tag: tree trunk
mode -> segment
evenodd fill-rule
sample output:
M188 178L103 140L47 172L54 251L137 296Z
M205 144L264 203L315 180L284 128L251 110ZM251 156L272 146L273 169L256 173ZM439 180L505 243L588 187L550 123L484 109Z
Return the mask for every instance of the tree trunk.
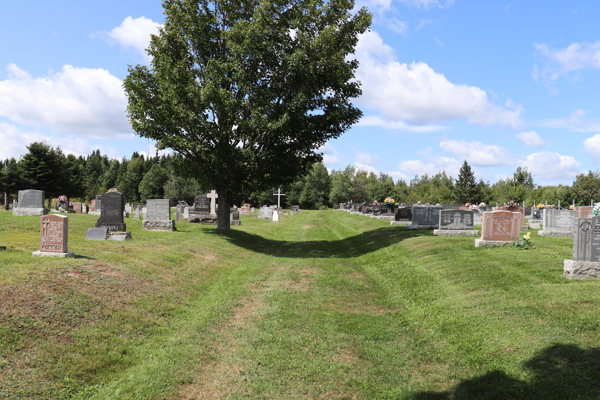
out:
M216 189L218 196L218 203L217 218L218 216L217 225L217 230L225 232L229 232L230 228L230 193L224 190L218 188Z
M4 192L4 208L5 210L9 210L8 197L8 196L7 192Z

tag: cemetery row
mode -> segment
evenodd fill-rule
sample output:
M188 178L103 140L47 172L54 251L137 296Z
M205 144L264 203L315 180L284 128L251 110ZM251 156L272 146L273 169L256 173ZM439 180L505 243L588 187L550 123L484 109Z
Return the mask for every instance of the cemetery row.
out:
M520 240L520 230L538 229L539 236L572 237L572 260L564 260L564 276L570 278L579 278L600 277L600 216L593 215L599 211L592 207L577 207L573 210L563 209L544 209L542 214L534 212L527 226L525 222L525 208L516 206L493 207L486 211L474 210L464 206L452 205L421 205L401 204L397 206L390 204L373 205L348 203L339 205L336 209L363 216L381 219L392 219L390 225L406 225L408 229L434 229L433 234L439 236L480 236L474 243L475 247L490 246L511 246ZM474 228L480 225L480 233Z
M44 191L34 190L19 191L19 202L15 204L12 211L14 216L40 216L40 250L33 253L35 257L73 257L73 253L68 251L68 215L50 214L44 207ZM176 208L176 217L174 221L171 217L171 208L168 199L149 199L143 210L144 217L141 230L169 232L176 231L176 222L183 220L194 222L216 223L218 206L215 201L218 197L214 190L209 195L201 194L195 197L194 205L190 207L184 202L180 202ZM134 211L133 219L140 219L140 205L135 206L135 210L126 204L125 196L115 190L96 197L92 202L90 213L99 215L95 228L89 228L85 240L115 240L120 241L132 238L132 234L128 231L124 219L130 212ZM265 206L261 208L259 218L267 218L279 223L279 208ZM234 205L230 210L230 225L240 225L240 213ZM245 204L241 209L241 214L248 214L255 211L249 204ZM291 214L296 215L299 211L299 206L293 206ZM76 204L76 211L83 213L85 209ZM64 210L68 209L68 205L61 205L57 208ZM67 199L58 199L62 202Z

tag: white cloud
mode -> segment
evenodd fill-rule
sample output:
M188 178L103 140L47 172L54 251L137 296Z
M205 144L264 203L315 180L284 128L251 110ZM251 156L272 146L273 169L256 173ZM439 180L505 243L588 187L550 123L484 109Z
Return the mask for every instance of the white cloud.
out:
M414 125L408 124L403 121L395 121L385 120L378 116L374 115L362 117L357 126L372 127L377 127L388 130L394 130L402 132L432 132L446 130L447 128L441 125Z
M72 154L76 156L86 156L96 149L100 149L101 153L107 155L112 158L120 158L117 148L113 146L97 145L91 145L87 140L73 136L63 136L59 138L52 135L45 135L38 132L27 132L23 131L18 127L12 124L0 123L0 153L0 160L2 160L13 157L17 159L27 153L27 146L33 142L43 142L55 148L60 147L65 155Z
M546 45L535 43L534 47L536 51L536 57L545 61L542 71L534 75L534 81L537 75L552 80L556 80L561 76L575 71L587 69L596 69L600 68L600 40L592 43L585 42L581 43L574 43L562 49L553 49Z
M519 165L526 167L532 174L535 181L539 181L556 182L570 179L574 180L576 175L580 172L580 164L573 156L567 156L552 152L539 152L531 154L524 159L519 161Z
M430 24L432 24L434 21L430 19L421 19L415 28L417 30L419 30Z
M398 34L403 34L407 33L408 29L409 29L407 21L401 21L394 17L387 21L387 26L393 31Z
M600 134L597 134L592 137L588 138L584 141L584 146L587 152L591 155L594 160L595 164L600 164Z
M446 44L444 42L440 40L436 35L434 38L434 41L441 47L442 47Z
M356 156L356 162L361 163L375 165L379 163L379 156L377 155L366 152L358 152Z
M445 171L447 175L450 175L454 177L458 177L458 172L462 164L461 161L447 157L432 157L422 160L408 160L400 162L397 166L400 172L408 176L412 179L415 175L421 175L425 174L434 175L440 172Z
M437 0L400 0L400 2L404 3L410 6L425 9L436 8L434 7L441 8L449 8L454 4L455 0L447 0L443 1Z
M324 157L322 162L326 165L334 166L339 164L341 161L341 156L338 150L328 143L325 144L317 151L322 153Z
M543 141L537 132L533 131L530 131L526 132L522 132L516 135L516 137L522 141L525 145L532 147L541 147L544 143Z
M147 146L144 150L138 152L139 154L144 156L145 159L151 158L155 158L156 156L156 146L153 144L149 144L149 150ZM160 150L158 151L158 155L159 157L163 156L172 155L173 154L172 150L168 149L164 149L166 150Z
M449 152L463 160L467 160L470 164L478 166L487 166L485 167L496 166L511 165L510 156L505 148L495 145L488 145L475 141L471 142L451 140L445 140L440 143L440 147L445 151Z
M135 50L149 62L150 58L145 50L148 48L152 34L158 35L160 29L163 25L148 18L142 16L134 19L130 16L127 16L118 28L116 27L105 34L121 46L128 49L131 48Z
M584 132L589 133L596 132L600 132L600 121L592 118L586 118L587 111L579 109L573 112L569 117L564 118L546 119L548 120L538 121L536 124L543 127L562 129L566 129L577 132Z
M373 167L373 166L359 162L355 162L355 167L359 170L375 173L373 174L378 175L380 174L380 171Z
M356 100L360 107L377 110L387 119L421 125L443 123L456 119L465 119L471 123L484 125L497 124L517 128L523 124L520 118L523 108L509 101L503 107L497 106L490 101L486 92L478 87L451 83L443 74L436 72L423 62L415 62L408 64L396 61L393 49L385 44L377 32L371 31L361 35L357 47L356 56L360 63L356 76L362 84L363 95Z
M36 127L44 126L61 133L67 132L76 135L101 138L130 135L131 129L126 114L127 100L123 89L121 80L103 69L76 68L66 64L60 72L50 74L49 76L34 78L14 64L8 64L8 78L0 83L0 115L18 124Z

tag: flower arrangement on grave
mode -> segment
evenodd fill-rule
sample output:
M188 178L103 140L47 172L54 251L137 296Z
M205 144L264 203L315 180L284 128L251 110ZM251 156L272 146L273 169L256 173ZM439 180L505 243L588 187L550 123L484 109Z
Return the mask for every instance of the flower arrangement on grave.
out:
M65 195L60 195L58 198L59 202L66 202L68 201L68 197Z
M426 202L424 205L429 206L427 205L431 205L430 204Z
M518 207L518 204L514 201L510 201L507 203L507 207Z
M545 205L543 204L539 204L535 207L539 209L544 209L545 207Z
M393 198L389 197L387 197L384 201L384 203L389 204L395 204L395 200Z
M467 202L465 203L464 204L465 207L470 207L471 205L471 203Z
M575 209L574 208L573 205L570 205L568 209L571 210Z
M477 210L478 208L479 207L475 204L472 204L468 207L472 210Z
M111 188L106 192L109 193L113 192L117 192L119 191L115 188Z
M600 216L600 203L595 203L593 207L592 214L592 216Z
M482 201L479 205L479 207L486 207L486 204L483 202Z
M531 233L528 233L524 235L522 239L517 240L514 244L515 247L519 250L527 250L533 248L533 244L531 241Z
M421 205L422 204L420 200L419 202L418 200L417 205Z

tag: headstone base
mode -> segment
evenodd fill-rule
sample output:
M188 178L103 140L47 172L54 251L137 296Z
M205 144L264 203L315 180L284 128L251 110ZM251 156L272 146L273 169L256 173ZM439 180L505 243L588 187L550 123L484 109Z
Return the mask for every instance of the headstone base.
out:
M152 231L171 232L176 231L176 225L174 220L144 220L141 229L143 230Z
M433 232L434 235L439 236L450 236L454 237L459 236L476 236L480 234L480 232L476 230L447 230L435 229Z
M542 224L541 220L540 222L533 222L531 221L527 224L529 225L529 229L538 229L536 230L542 229L543 222Z
M529 228L529 226L527 225L521 225L520 230L528 230Z
M98 223L97 221L96 226L97 228L106 227L108 228L109 232L125 232L126 230L126 223L112 224Z
M116 241L120 241L131 240L132 238L132 233L130 232L109 232L109 234L107 240Z
M89 210L88 215L94 215L99 216L101 215L101 211L90 211Z
M556 237L572 237L573 233L568 231L563 231L543 230L539 230L538 233L539 236Z
M394 220L395 217L393 215L389 216L391 215L383 215L378 217L380 218L378 219L385 220Z
M564 260L564 272L563 276L570 279L579 279L600 278L600 262L580 261Z
M48 209L42 208L21 208L17 207L19 208L13 208L12 213L15 216L37 216L48 215Z
M350 211L351 214L359 214L359 212L357 211Z
M32 256L35 257L57 257L62 258L73 257L76 255L72 252L62 253L52 253L48 252L36 251L37 252L32 252Z
M488 240L476 239L475 242L475 247L484 247L505 246L511 246L516 242L512 241L496 241Z
M211 218L206 215L200 216L191 216L190 214L190 218L188 220L189 223L198 223L208 225L216 225L218 220L215 218Z
M390 225L406 225L410 224L411 221L390 221Z
M235 221L230 221L230 226L241 226L241 221L239 220L233 220Z
M424 225L412 224L408 224L407 227L409 229L437 229L437 227L432 225Z

